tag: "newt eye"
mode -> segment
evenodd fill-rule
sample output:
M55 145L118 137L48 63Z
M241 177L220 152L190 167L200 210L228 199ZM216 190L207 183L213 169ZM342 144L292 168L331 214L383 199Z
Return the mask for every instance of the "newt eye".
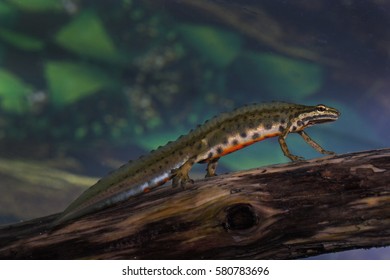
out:
M317 110L318 112L322 112L326 111L326 107L324 105L320 104L321 105L317 105Z

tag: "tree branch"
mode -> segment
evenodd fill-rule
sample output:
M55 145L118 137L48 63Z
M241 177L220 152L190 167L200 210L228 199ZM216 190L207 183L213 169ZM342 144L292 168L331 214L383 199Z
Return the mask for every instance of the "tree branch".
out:
M105 259L292 259L349 249L385 246L390 245L390 148L321 158L308 161L277 165L223 175L198 181L187 190L163 188L140 196L99 212L81 218L54 230L49 227L56 215L50 216L0 228L0 258L13 259L75 259L82 258Z

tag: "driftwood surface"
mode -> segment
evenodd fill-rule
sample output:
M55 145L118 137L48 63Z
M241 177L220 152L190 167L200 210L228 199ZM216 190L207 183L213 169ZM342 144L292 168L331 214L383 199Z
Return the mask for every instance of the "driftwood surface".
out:
M390 148L321 158L307 161L276 165L240 172L232 173L197 181L187 189L161 188L104 210L81 218L52 230L50 224L57 214L0 228L0 258L7 259L198 259L291 259L350 249L386 246L390 245Z

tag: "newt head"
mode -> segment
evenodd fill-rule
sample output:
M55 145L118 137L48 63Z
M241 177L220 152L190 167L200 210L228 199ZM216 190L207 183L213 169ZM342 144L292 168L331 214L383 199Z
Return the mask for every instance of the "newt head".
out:
M309 107L308 110L306 110L298 115L297 120L301 123L301 127L306 127L321 123L335 121L339 118L340 114L340 113L337 109L323 105L324 104L320 104L318 105Z

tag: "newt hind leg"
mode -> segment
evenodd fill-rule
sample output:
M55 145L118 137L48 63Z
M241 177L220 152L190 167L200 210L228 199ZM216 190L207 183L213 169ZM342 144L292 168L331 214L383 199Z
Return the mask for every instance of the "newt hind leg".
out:
M218 163L219 158L215 158L215 159L209 161L206 169L207 172L205 176L206 178L209 177L217 176L217 174L215 173Z
M173 176L172 181L172 187L177 187L179 186L183 188L185 187L187 183L191 183L191 185L194 181L189 177L189 172L192 167L194 163L194 159L190 159L187 161L180 167L171 171Z

